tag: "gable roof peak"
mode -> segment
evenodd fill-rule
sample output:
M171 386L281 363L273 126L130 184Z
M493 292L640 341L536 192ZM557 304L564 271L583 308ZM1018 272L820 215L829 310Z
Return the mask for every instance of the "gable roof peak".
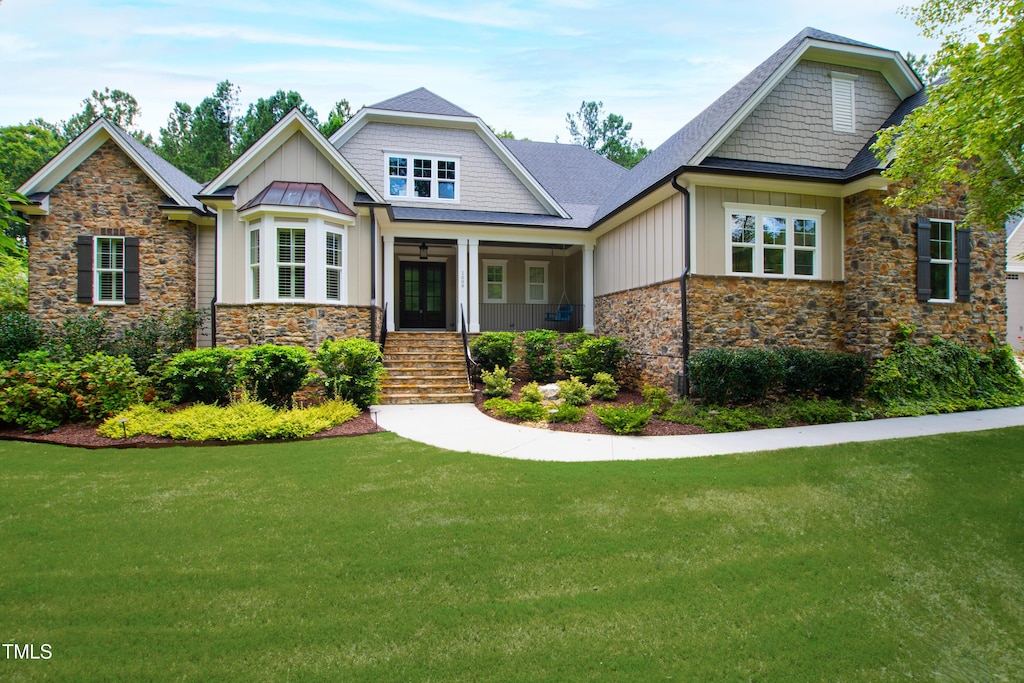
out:
M472 114L423 87L399 95L367 107L369 109L416 113L420 114L477 118Z

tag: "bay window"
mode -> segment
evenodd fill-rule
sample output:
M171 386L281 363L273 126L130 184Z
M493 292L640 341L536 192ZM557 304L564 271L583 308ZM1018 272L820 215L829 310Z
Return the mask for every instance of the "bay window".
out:
M345 238L347 226L321 217L305 219L266 215L261 219L249 221L247 235L247 275L246 300L250 303L276 303L293 302L346 304L345 270L346 264Z

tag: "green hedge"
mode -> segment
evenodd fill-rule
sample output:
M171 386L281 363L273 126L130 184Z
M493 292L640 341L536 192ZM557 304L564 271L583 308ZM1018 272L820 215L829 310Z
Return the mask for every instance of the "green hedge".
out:
M348 339L322 342L316 356L316 361L320 369L324 374L324 387L328 399L338 398L350 401L361 409L365 409L377 401L380 382L385 373L381 348L377 343L361 338Z

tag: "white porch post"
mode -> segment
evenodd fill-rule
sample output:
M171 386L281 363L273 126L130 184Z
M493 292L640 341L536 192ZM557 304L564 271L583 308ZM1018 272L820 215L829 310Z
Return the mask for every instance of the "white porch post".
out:
M385 324L388 331L395 331L395 308L394 287L395 283L394 268L394 237L386 234L383 238L384 245L383 262L383 298L387 308Z
M468 332L473 333L477 333L481 332L480 323L480 296L479 273L479 239L473 238L469 238L468 242L469 252L469 283L468 281L470 300L468 315L469 319Z
M468 318L469 313L467 258L467 238L458 238L457 249L457 282L458 310L456 313L456 329L461 331L463 316Z
M583 328L587 331L593 333L595 328L594 303L594 245L587 244L583 246L582 262L583 292L583 303L584 307L583 316Z

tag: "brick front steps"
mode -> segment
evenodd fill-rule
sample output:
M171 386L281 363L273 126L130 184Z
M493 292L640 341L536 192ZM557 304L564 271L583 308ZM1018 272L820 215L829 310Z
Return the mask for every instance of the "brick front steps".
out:
M380 404L449 403L473 403L473 395L468 386L461 334L453 332L389 332L384 350L384 365L388 373L380 390Z

